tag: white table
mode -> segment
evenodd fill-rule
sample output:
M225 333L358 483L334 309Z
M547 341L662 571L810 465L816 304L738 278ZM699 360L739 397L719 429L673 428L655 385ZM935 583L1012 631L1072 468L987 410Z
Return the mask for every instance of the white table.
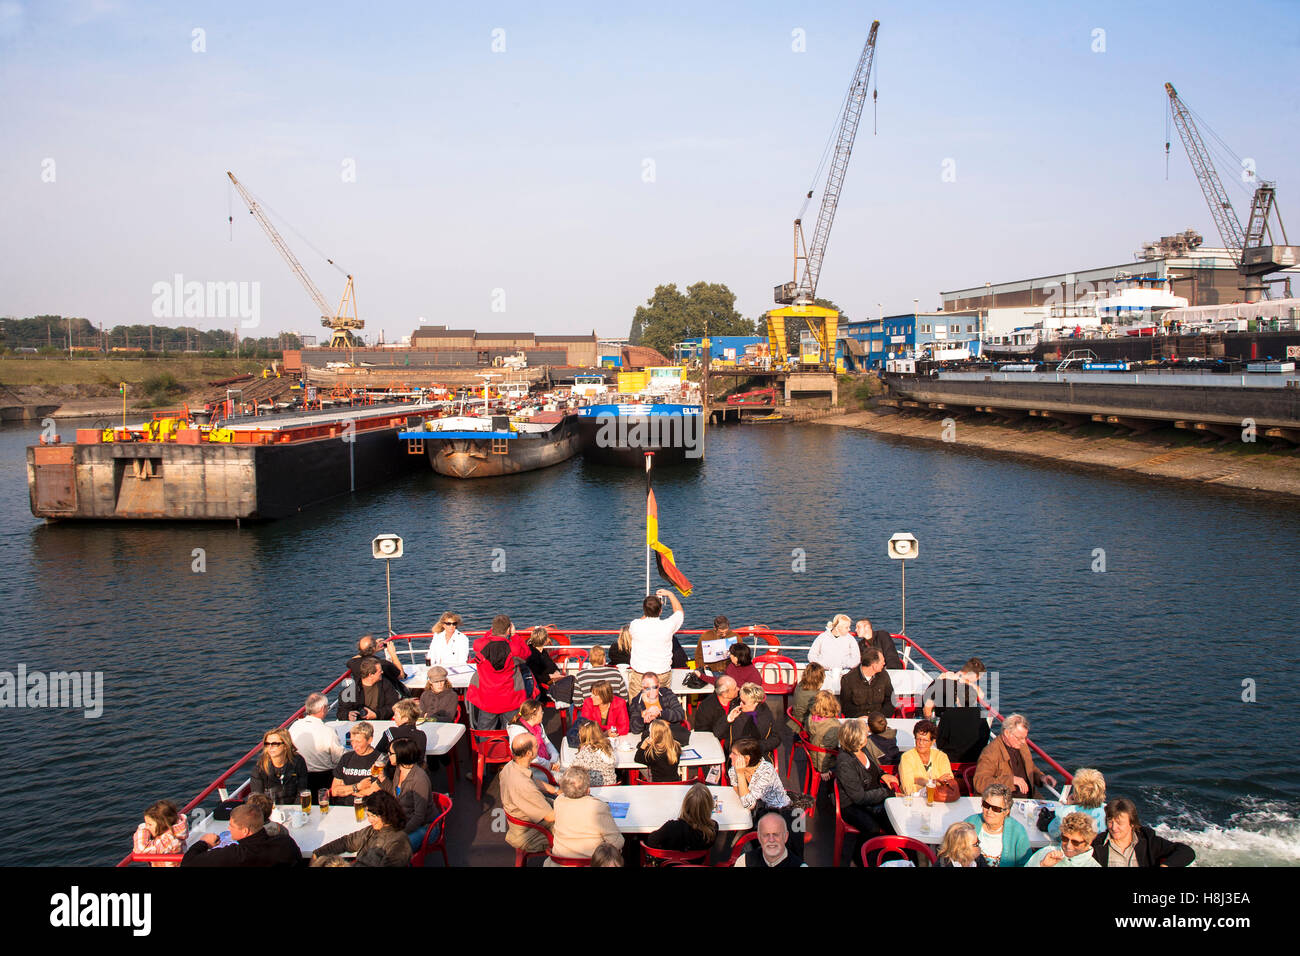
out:
M900 670L890 669L886 671L889 677L896 696L913 696L920 697L930 685L932 679L922 671L912 668Z
M886 814L896 833L936 847L940 844L948 827L981 812L982 797L961 797L952 803L937 803L927 808L923 792L915 797L915 803L909 806L907 799L902 797L890 797L885 802ZM1011 817L1024 827L1028 835L1030 848L1036 849L1055 843L1047 834L1037 829L1036 822L1039 808L1046 804L1042 801L1017 799L1012 802ZM930 833L921 833L922 822L927 814L930 819Z
M689 688L683 683L686 675L690 673L689 669L673 669L670 688L674 694L680 697L715 694L715 686L711 683L706 683L703 688ZM698 673L709 673L707 671Z
M721 745L717 737L708 731L691 732L689 744L683 750L693 749L701 755L697 758L684 757L679 761L682 767L720 766L724 761ZM615 753L616 769L634 771L646 769L646 765L636 761L636 750L641 738L634 734L628 734L611 740ZM578 751L570 746L566 738L562 743L560 755L560 764L567 767L571 764Z
M442 755L452 750L464 735L466 729L463 724L422 721L417 724L417 728L426 734L426 754L431 755ZM358 721L333 721L325 721L326 726L334 730L341 743L346 749L350 749L349 732ZM377 745L385 731L395 726L395 721L368 721L374 730L372 745Z
M654 832L666 822L679 816L683 799L690 788L686 786L614 786L591 788L591 794L608 803L629 803L627 816L613 819L621 833L642 834ZM721 805L721 812L714 812L713 818L721 831L742 831L752 828L751 813L743 807L735 790L728 787L708 787L709 791Z
M471 679L476 672L476 665L467 663L447 666L449 684L454 690L462 691L468 688ZM406 678L404 682L406 687L416 692L422 692L426 686L427 665L420 663L405 666L404 671Z
M305 825L295 828L288 823L284 824L287 834L297 843L304 857L308 857L323 845L367 826L364 821L357 822L353 806L335 803L328 813L322 814L319 808L313 805ZM205 833L217 834L229 829L229 821L219 821L209 817L200 828L192 831L187 842L187 848L195 843ZM287 814L301 810L297 804L290 806L276 806Z

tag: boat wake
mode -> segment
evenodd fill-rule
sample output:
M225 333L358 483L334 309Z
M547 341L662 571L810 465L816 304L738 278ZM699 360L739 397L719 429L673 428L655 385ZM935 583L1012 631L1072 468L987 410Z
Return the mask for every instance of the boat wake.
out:
M1196 852L1198 866L1300 866L1300 806L1280 800L1248 797L1241 800L1222 825L1213 822L1196 810L1157 799L1152 801L1152 809L1164 802L1163 822L1154 826L1155 832L1164 838L1186 843Z

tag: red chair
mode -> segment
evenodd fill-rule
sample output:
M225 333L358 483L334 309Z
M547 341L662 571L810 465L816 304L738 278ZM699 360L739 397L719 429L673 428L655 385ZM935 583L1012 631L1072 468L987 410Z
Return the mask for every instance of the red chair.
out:
M661 865L682 865L686 864L707 865L710 854L710 850L694 851L679 851L663 850L646 846L643 841L640 846L640 857L642 866L649 866L648 860L661 861Z
M976 774L977 764L971 763L967 763L961 775L962 784L967 792L967 795L974 796L979 795L979 791L976 790L974 780ZM954 769L954 776L956 774Z
M911 861L918 864L920 857L924 857L931 866L938 866L938 860L934 851L927 845L911 838L899 836L878 836L870 839L863 844L861 851L861 858L863 867L879 867L883 857L892 853L906 860L911 860L908 853L916 853L919 859Z
M551 831L542 825L514 818L505 812L506 820L510 823L524 828L536 830L546 836L547 850L543 851L527 851L523 849L516 849L515 867L524 867L528 858L536 856L548 856L550 848L553 844L553 837Z
M837 780L833 786L835 802L835 831L833 855L833 867L839 867L841 861L843 842L847 834L860 835L860 831L847 823L842 819L840 793Z
M450 796L436 793L431 793L431 798L437 801L440 808L439 814L428 826L421 847L413 854L409 865L415 867L423 867L426 856L435 849L442 853L445 868L449 865L446 849L446 832L445 819L453 806Z
M951 762L952 773L959 783L959 791L961 796L970 796L975 795L969 784L973 784L974 769L976 768L977 764L973 762ZM970 778L970 783L967 782L966 776L969 772Z
M794 691L798 678L797 664L791 659L774 653L767 653L753 658L753 664L759 672L763 689L767 694L781 696L783 709L787 706L787 698Z
M471 749L476 756L475 778L476 792L476 799L481 800L486 764L506 764L512 759L508 731L504 730L471 730Z
M748 843L758 840L758 835L756 831L752 831L747 833L736 842L728 859L717 865L728 867L734 867L737 861L745 851Z
M534 774L539 773L543 775L548 783L553 786L557 785L554 776L546 766L536 762L530 765Z
M448 794L455 793L456 780L459 775L458 759L456 751L457 747L453 746L444 756L449 757L449 762L446 767L448 776ZM456 712L453 723L462 723L462 706L458 703Z
M789 750L787 758L787 768L785 776L788 778L792 775L792 765L795 750L799 747L801 741L805 741L809 739L805 726L795 718L792 712L792 707L787 707L786 712L788 719L798 727L793 744Z
M578 673L588 658L588 650L583 648L559 647L555 648L548 648L548 652L560 667L562 676L572 676Z
M558 865L564 867L589 867L591 864L590 858L559 857L549 851L546 855L549 859Z
M667 781L661 781L657 782L644 779L638 775L632 782L634 785L643 786L691 786L699 780L694 777L685 780Z
M811 796L815 803L806 813L806 817L810 820L814 817L821 780L821 773L814 768L812 756L813 753L835 756L839 751L818 747L807 740L801 740L796 742L795 746L804 751L806 761L803 792Z
M913 718L917 714L918 706L917 698L914 695L898 696L897 701L893 716L898 718L905 719Z

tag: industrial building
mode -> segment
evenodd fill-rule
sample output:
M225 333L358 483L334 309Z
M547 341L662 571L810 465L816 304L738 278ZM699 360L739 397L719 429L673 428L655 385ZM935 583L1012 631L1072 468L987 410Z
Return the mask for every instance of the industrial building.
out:
M841 349L846 371L863 371L880 369L885 362L906 355L918 355L927 350L940 359L944 352L966 350L972 355L980 355L980 337L984 327L984 316L977 309L958 312L920 312L849 322L841 330Z
M505 359L522 352L530 365L593 367L599 365L596 333L572 335L541 335L525 332L479 332L467 329L450 329L442 325L421 325L411 336L412 364L416 363L415 354L426 353L435 356L432 361L421 359L418 363L452 366L492 365L498 358Z

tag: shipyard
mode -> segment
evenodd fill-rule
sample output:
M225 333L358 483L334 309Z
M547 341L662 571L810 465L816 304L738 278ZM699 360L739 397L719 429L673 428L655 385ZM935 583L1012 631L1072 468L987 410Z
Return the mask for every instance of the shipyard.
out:
M38 750L47 773L0 808L1 862L31 875L6 909L58 930L94 922L179 939L199 892L232 900L237 879L281 897L286 876L316 890L314 869L347 869L341 888L384 866L408 889L452 879L478 917L508 869L577 871L530 880L550 903L607 866L640 891L688 869L800 869L842 881L881 868L901 901L946 868L987 868L986 889L1024 889L1026 928L1059 929L1061 893L1037 868L1142 869L1069 884L1083 933L1155 926L1240 931L1282 912L1274 868L1300 866L1300 774L1263 749L1295 730L1295 539L1300 517L1300 249L1286 234L1300 191L1298 124L1260 91L1289 88L1296 11L1268 8L1264 31L1192 0L1176 31L1159 10L1036 11L1031 25L1013 5L814 9L536 10L510 2L491 15L403 3L358 14L332 2L298 15L236 3L195 20L159 4L0 10L15 155L4 160L6 281L0 303L0 598L9 635L0 686L0 765L16 776ZM147 122L189 108L206 118L190 140L158 142ZM130 900L144 919L93 917L103 889ZM299 929L271 903L249 926ZM1251 61L1249 79L1215 67Z

